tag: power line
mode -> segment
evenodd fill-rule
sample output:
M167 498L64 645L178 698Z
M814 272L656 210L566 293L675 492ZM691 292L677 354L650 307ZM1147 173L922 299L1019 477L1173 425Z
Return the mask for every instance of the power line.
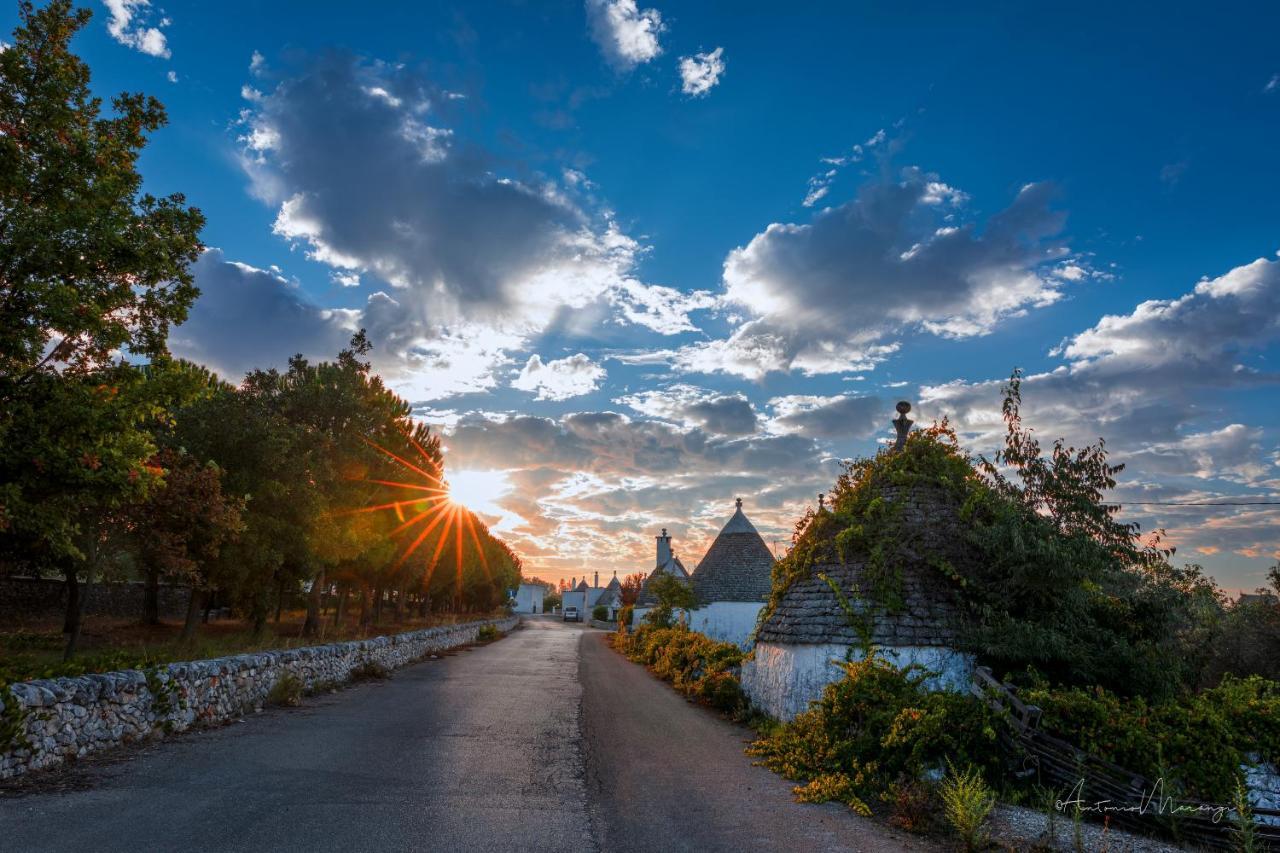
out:
M1121 506L1207 506L1211 507L1220 506L1224 507L1241 506L1275 506L1280 505L1280 501L1227 502L1195 502L1151 501L1113 501L1104 503L1108 505Z

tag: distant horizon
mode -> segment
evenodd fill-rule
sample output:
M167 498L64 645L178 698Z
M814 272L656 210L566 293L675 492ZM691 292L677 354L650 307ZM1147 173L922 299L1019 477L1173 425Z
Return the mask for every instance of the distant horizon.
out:
M356 329L368 329L375 371L442 434L447 468L470 506L524 559L524 574L546 580L651 570L653 536L665 526L691 571L742 496L746 514L780 556L796 521L834 482L843 459L867 455L892 436L893 404L907 399L918 427L947 417L970 452L990 455L1001 443L1000 388L1014 368L1024 368L1023 413L1045 445L1060 435L1076 446L1101 439L1125 470L1111 498L1146 532L1163 528L1179 563L1198 562L1233 596L1265 586L1264 572L1280 558L1280 506L1161 506L1154 503L1280 501L1280 409L1277 405L1280 297L1280 59L1272 45L1280 10L1259 8L1228 16L1194 8L1156 17L1097 4L1064 14L1030 10L752 8L571 0L561 3L385 4L348 16L315 15L296 2L233 15L220 8L90 3L95 18L73 44L92 69L95 94L146 91L167 105L171 124L154 135L139 164L149 193L181 192L207 216L204 253L192 268L202 293L169 348L237 383L249 368L283 367L292 354L331 359ZM0 21L7 36L17 21L12 3Z

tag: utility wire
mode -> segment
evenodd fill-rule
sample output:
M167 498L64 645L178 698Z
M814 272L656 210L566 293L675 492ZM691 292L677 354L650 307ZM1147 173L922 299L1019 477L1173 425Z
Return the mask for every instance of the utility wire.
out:
M1108 505L1125 506L1206 506L1212 507L1217 506L1227 507L1240 506L1280 506L1280 501L1227 502L1174 502L1152 501L1112 501L1103 503Z

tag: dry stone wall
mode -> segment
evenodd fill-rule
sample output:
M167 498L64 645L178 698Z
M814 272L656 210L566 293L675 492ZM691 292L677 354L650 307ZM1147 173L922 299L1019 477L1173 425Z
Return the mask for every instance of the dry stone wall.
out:
M273 688L286 674L298 679L305 691L345 683L362 667L372 664L390 670L412 663L430 654L474 642L482 625L493 625L505 632L518 625L519 617L485 620L364 640L166 665L147 671L133 670L11 684L0 715L0 737L5 737L6 723L16 723L17 732L0 742L0 779L10 778L158 734L184 731L193 727L220 724L261 708Z
M36 616L61 616L66 610L67 588L65 581L46 578L0 577L0 623L12 622ZM97 583L80 587L86 615L139 618L143 612L144 584L137 582L126 583ZM179 619L185 616L190 593L187 587L159 584L158 596L159 616L163 619Z

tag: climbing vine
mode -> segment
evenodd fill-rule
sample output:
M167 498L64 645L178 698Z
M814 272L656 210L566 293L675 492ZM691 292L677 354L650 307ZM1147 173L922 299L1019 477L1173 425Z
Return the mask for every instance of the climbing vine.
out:
M30 748L31 744L27 731L27 721L29 711L12 692L6 682L0 680L0 754L16 748Z

